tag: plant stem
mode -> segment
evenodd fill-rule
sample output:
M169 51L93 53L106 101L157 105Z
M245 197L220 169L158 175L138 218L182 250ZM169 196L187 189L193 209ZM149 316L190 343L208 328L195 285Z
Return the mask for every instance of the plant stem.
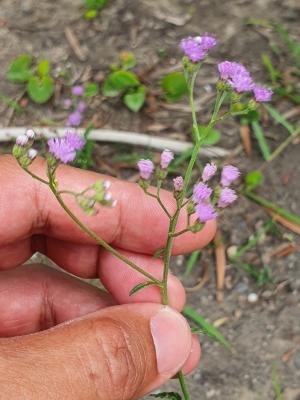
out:
M136 271L143 275L161 287L161 282L152 275L142 269L135 264L112 247L101 238L83 224L71 211L64 202L62 198L58 192L57 192L55 187L51 181L49 186L52 192L61 206L73 221L89 236L98 244L102 247L108 251L117 258L119 259Z
M185 400L190 400L190 395L186 384L184 375L182 371L179 371L178 374L178 378L183 395Z
M31 172L31 171L26 168L23 169L33 178L39 181L44 184L49 185L49 182L41 178L35 174Z

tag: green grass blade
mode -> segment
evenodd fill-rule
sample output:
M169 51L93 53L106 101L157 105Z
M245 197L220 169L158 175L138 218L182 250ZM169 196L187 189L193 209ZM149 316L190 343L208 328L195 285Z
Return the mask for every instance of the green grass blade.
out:
M292 124L291 124L274 108L268 104L264 104L265 109L266 109L275 121L281 125L292 135L294 134L295 129Z
M273 85L275 85L280 77L281 75L279 71L274 67L270 58L266 53L261 54L262 62L268 73L271 81Z
M183 311L183 315L194 322L202 329L204 333L211 337L222 345L229 350L233 350L232 349L229 343L219 331L212 325L202 316L196 311L191 307L187 306L188 307L185 307Z
M273 220L269 220L267 224L259 230L259 232L255 235L251 236L246 244L240 247L237 251L233 256L229 258L231 262L234 262L240 258L258 243L261 238L274 226L274 222Z
M201 251L200 250L196 250L190 255L186 264L186 269L184 274L183 277L188 277L191 273L198 260L201 255Z
M271 153L268 145L265 138L264 133L258 121L252 121L251 124L253 132L256 138L262 154L265 160L268 161L271 155Z
M277 368L274 365L272 369L272 374L271 378L273 387L275 392L276 398L276 400L284 400L283 392L279 379Z
M300 226L300 217L284 209L260 196L251 192L247 191L243 193L247 198L262 206L267 208L273 211L279 215L296 224Z

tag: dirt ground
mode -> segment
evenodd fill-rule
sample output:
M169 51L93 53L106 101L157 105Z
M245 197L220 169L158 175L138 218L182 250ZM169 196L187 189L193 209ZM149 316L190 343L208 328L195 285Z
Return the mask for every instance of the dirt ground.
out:
M179 40L186 35L204 32L214 32L220 40L220 45L210 58L210 66L204 68L199 79L206 88L206 96L215 80L214 64L223 59L232 59L245 63L257 79L263 82L267 79L261 64L261 52L270 52L267 36L264 31L244 25L247 18L266 18L283 22L295 39L300 39L300 0L229 0L221 2L217 0L111 0L109 5L95 21L89 23L83 19L82 0L39 1L35 0L0 0L0 93L21 99L23 89L7 82L4 77L8 66L12 59L21 53L28 52L39 58L51 59L56 74L62 69L70 72L73 82L80 82L86 79L102 80L109 64L117 60L119 51L132 50L138 59L138 71L151 86L155 95L159 87L159 79L165 71L176 67L180 61ZM299 237L279 225L277 231L264 237L247 256L250 260L256 257L262 265L267 264L271 269L275 285L258 288L257 284L236 266L228 264L226 274L226 288L223 302L217 303L215 294L214 261L211 248L203 255L210 271L210 281L200 290L188 294L188 302L211 322L225 318L219 329L232 345L235 351L231 353L206 337L202 338L202 362L189 379L193 399L240 400L276 400L271 378L272 367L276 364L285 400L300 400L300 279L299 252L292 252L289 256L278 258L270 256L278 246L291 240L299 244ZM117 101L97 96L90 107L90 116L98 126L165 136L180 140L188 140L190 116L178 106L174 111L158 100L153 109L149 106L134 115ZM299 215L300 189L299 144L293 144L272 163L264 165L265 183L258 193ZM226 213L222 225L222 232L226 246L238 246L246 242L250 235L258 231L269 218L260 207L241 197L239 204ZM21 114L12 113L5 104L0 103L0 126L25 126L54 123L63 124L66 115L56 99L43 106L36 106L28 103ZM239 166L244 173L262 166L262 158L255 143L252 158L246 158L240 145L238 121L230 121L219 127L223 132L219 146L233 151L229 160ZM132 174L127 165L125 173L110 163L110 159L120 150L145 154L145 149L105 145L95 147L96 170L122 177ZM284 130L270 122L264 121L270 145L274 149L287 135ZM81 62L71 49L64 33L65 26L70 26L78 39L85 59ZM187 287L194 286L202 272L200 264L184 282ZM184 259L178 256L174 261L174 269L180 276L184 271ZM199 104L205 120L211 102L206 100ZM276 106L280 111L288 111L290 104L281 100ZM258 293L258 301L252 304L247 300L250 293ZM165 58L159 56L157 49L164 49ZM0 152L9 151L9 146L3 145ZM166 388L176 388L171 383Z

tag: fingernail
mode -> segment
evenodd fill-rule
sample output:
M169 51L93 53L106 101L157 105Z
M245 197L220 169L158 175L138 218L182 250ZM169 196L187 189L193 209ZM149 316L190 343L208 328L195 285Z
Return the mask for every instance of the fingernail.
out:
M191 350L191 336L190 329L185 319L177 312L168 307L164 307L151 319L150 326L156 352L157 364L158 373L165 375L173 375L180 369L187 359Z

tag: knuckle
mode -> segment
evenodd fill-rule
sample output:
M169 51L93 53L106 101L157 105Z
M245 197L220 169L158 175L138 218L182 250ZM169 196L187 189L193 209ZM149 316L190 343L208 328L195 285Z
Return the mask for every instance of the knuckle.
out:
M86 367L86 372L92 386L94 387L97 398L102 398L104 394L105 400L123 400L132 399L140 389L146 377L147 371L147 353L142 343L141 339L131 327L124 322L120 324L121 323L107 317L105 321L101 320L101 323L91 321L92 341L92 348L98 350L95 354L98 362L94 363L89 356L90 361Z

